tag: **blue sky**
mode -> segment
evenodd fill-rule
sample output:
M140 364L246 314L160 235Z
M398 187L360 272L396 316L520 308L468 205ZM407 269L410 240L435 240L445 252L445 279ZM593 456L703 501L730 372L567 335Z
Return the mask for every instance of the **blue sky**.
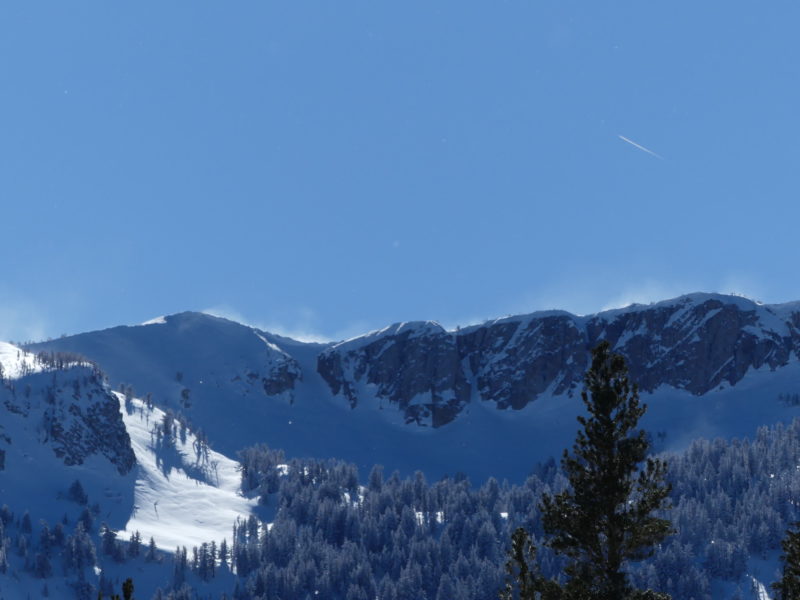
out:
M795 2L748 3L515 1L261 2L5 2L0 5L0 214L4 251L0 259L0 337L18 340L107 327L185 310L212 310L287 333L337 338L402 320L433 319L451 326L509 314L556 307L582 313L699 290L742 293L770 303L800 298L800 280L796 277L800 82L800 6ZM658 158L624 141L623 137L655 152Z

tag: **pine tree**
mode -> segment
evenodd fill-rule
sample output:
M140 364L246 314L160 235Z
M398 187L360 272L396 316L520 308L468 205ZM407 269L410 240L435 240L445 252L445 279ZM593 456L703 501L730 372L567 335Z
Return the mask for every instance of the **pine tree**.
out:
M520 527L515 530L511 539L511 548L509 552L509 559L506 564L507 582L504 589L500 595L500 600L515 600L514 590L518 589L518 600L536 600L537 583L540 579L535 564L535 549L526 530Z
M86 505L88 502L88 496L79 480L76 479L70 486L68 490L67 495L68 499L81 505Z
M590 416L577 418L583 429L578 431L572 454L565 450L561 465L571 485L557 496L545 494L540 505L544 532L551 537L546 543L556 552L571 559L565 571L567 582L560 586L563 598L589 598L601 600L615 600L639 598L670 598L666 595L632 589L625 571L626 562L642 560L652 555L654 547L672 532L670 521L652 515L656 511L668 508L667 497L671 488L665 481L666 463L646 456L650 445L645 432L636 428L647 407L639 403L637 386L630 384L624 357L610 352L610 344L604 340L593 350L591 367L585 376L582 397Z
M23 516L21 523L21 531L24 533L32 533L32 528L31 519L28 511L26 511Z
M777 592L777 600L800 600L800 522L796 522L786 533L786 537L781 543L784 554L781 555L781 560L783 564L782 576L780 581L772 584L772 588Z
M52 566L46 553L37 553L34 562L34 576L41 579L48 578L52 573Z
M131 600L133 596L134 587L133 582L131 578L127 578L124 582L122 586L123 596L124 600Z
M227 543L226 539L223 539L220 544L218 553L220 562L220 567L224 569L228 569L228 550Z
M141 551L141 536L138 530L131 534L127 553L129 557L138 557Z
M151 536L145 556L145 560L148 562L153 562L157 560L157 547L153 537Z

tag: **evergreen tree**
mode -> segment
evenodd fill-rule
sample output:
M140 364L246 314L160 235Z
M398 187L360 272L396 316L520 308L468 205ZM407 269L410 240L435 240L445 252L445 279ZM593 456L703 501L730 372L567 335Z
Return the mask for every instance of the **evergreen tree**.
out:
M537 586L540 580L535 567L535 550L531 540L526 530L520 527L515 530L511 539L511 548L509 552L509 558L506 564L507 581L504 589L500 594L500 600L535 600L536 596ZM518 596L514 596L517 589Z
M131 534L127 553L129 557L138 557L141 551L141 536L138 530Z
M32 533L32 525L30 516L28 511L26 511L23 516L21 523L21 531L24 533Z
M666 465L663 461L647 457L649 443L645 432L636 428L647 407L639 403L637 386L630 384L624 357L610 352L610 344L604 340L593 350L591 366L584 378L583 400L590 416L577 418L583 429L578 431L572 454L565 450L561 466L571 485L557 496L544 495L540 506L544 530L551 538L546 542L556 553L565 555L570 561L565 570L567 581L561 588L564 598L591 598L601 600L616 600L636 598L668 598L670 597L632 589L625 570L626 563L652 556L654 546L662 541L672 530L670 521L652 515L655 511L668 508L667 502L670 486L665 483Z
M800 600L800 522L796 522L786 533L786 537L781 543L784 554L781 555L781 560L783 564L782 576L780 581L772 584L772 588L777 592L777 600Z
M88 496L79 480L76 479L70 486L68 489L67 495L68 499L81 505L86 505L88 502Z
M114 556L117 544L116 540L117 534L104 523L103 524L101 530L102 548L102 552L107 555Z
M220 544L218 553L220 562L220 567L226 569L228 568L228 550L227 543L226 539L223 539Z
M41 526L39 538L39 543L40 551L49 557L51 549L52 543L52 536L50 532L49 527L46 521L42 520L40 523Z
M52 573L52 566L46 553L37 553L34 562L34 576L43 579L50 577Z
M145 556L145 560L148 562L154 562L158 560L157 547L153 537L151 536Z
M123 596L124 600L131 600L133 596L134 586L131 578L127 578L124 582L122 586Z

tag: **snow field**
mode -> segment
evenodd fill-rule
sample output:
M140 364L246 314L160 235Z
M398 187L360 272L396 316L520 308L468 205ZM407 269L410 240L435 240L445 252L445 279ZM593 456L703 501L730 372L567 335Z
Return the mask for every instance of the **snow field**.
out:
M14 345L4 342L0 342L0 366L2 366L2 373L5 378L14 379L18 378L25 373L33 373L41 370L41 367L36 365L35 360L35 355L24 351Z
M244 520L253 512L258 500L245 498L240 491L240 476L237 470L238 463L219 453L209 449L207 459L198 459L194 448L195 436L188 431L184 443L179 437L175 439L177 462L155 447L151 432L154 425L161 422L165 413L158 408L148 409L140 399L133 399L133 409L130 414L125 409L123 395L115 393L119 400L124 423L129 433L138 464L135 487L133 512L123 531L119 532L120 539L125 539L138 530L145 544L152 535L159 549L170 552L180 546L190 549L205 542L231 540L232 527L238 516Z

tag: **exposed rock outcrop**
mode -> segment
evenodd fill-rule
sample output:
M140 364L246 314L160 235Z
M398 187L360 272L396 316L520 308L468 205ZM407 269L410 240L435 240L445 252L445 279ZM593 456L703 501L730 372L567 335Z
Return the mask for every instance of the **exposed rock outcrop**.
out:
M78 366L29 374L6 383L0 390L3 399L2 408L7 414L3 419L5 435L0 437L0 444L13 444L17 433L36 427L40 443L50 446L57 457L61 458L66 465L81 465L91 456L102 456L109 460L120 474L127 474L136 464L130 438L123 424L117 398L106 389L98 371L90 367ZM19 422L22 418L30 425L24 428Z
M367 386L375 397L395 403L404 413L405 422L437 427L451 421L469 400L471 388L460 366L460 358L455 335L447 332L435 322L396 324L379 332L336 345L322 352L318 361L318 370L331 387L334 394L343 394L354 408L362 394L360 388Z

